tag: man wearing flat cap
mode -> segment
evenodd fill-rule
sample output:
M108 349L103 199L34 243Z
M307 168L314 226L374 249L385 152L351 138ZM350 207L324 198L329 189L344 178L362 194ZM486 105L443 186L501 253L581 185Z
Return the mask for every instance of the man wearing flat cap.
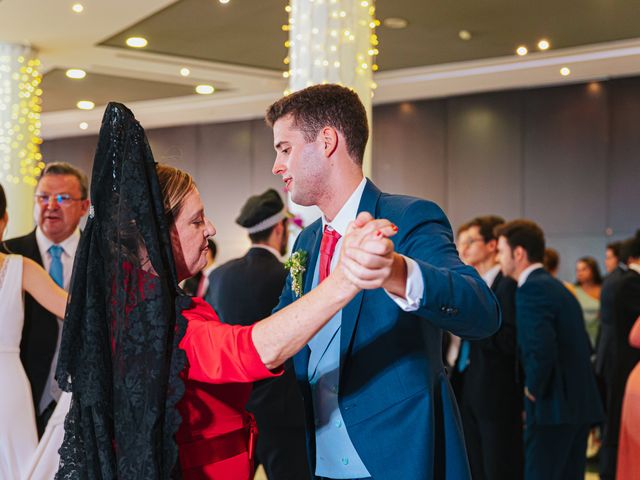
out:
M250 325L261 319L268 317L277 304L288 274L279 258L286 253L288 234L287 229L288 213L280 196L273 188L249 198L235 222L245 228L251 241L251 247L245 256L225 263L211 273L209 279L209 289L205 298L213 307L223 322L231 324ZM291 364L286 363L284 376L256 383L246 408L255 415L259 432L257 448L257 461L263 464L269 480L309 480L304 427L304 409Z

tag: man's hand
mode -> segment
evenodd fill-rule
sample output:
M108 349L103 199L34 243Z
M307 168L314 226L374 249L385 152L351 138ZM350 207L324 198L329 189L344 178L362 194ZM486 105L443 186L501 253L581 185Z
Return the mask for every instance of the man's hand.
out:
M401 296L405 295L406 273L406 264L403 257L394 252L394 246L389 238L397 233L398 228L386 219L374 219L368 212L361 212L355 221L350 224L343 242L340 262L344 268L345 274L354 284L363 289L385 288L391 292Z

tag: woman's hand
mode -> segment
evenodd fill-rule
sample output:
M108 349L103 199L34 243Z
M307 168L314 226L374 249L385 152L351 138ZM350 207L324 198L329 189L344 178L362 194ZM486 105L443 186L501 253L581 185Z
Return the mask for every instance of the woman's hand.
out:
M397 233L398 228L386 219L374 219L368 212L361 212L353 223L349 225L346 236L343 241L337 270L341 271L348 280L358 289L374 289L383 287L393 272L394 260L394 246L389 238Z

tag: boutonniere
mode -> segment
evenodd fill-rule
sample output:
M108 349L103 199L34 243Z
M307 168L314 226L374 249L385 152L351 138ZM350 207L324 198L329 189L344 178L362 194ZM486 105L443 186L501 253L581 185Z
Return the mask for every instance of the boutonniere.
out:
M303 293L303 284L302 286L303 275L306 270L307 256L307 252L302 250L298 250L291 255L289 259L285 263L285 268L288 269L293 281L291 285L292 290L297 297L301 297Z

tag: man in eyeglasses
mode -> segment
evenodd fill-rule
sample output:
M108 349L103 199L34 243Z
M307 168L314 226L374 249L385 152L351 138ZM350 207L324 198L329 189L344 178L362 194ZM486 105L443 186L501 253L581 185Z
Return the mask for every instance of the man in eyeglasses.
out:
M36 186L34 214L37 227L27 235L6 241L3 246L6 252L19 254L32 259L44 267L56 283L66 290L69 286L75 253L80 237L79 223L89 208L87 179L86 174L69 164L60 162L47 164ZM62 322L38 304L31 296L27 294L25 304L25 316L21 344L21 360L29 380L31 387L39 436L42 434L61 394L54 377L61 332Z

